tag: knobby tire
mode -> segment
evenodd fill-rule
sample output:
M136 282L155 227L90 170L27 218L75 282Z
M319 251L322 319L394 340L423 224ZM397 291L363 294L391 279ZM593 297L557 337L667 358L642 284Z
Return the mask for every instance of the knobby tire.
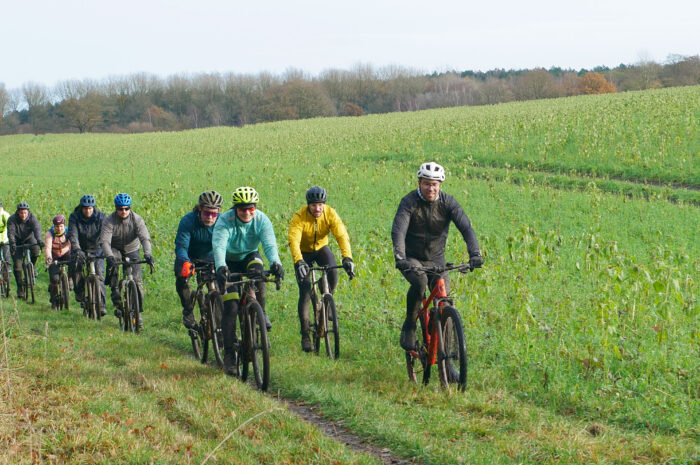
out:
M339 340L338 321L336 306L333 298L331 294L326 294L323 298L324 319L325 331L324 338L327 356L332 359L339 359L340 344Z
M218 366L223 367L223 333L221 323L223 312L223 301L221 295L216 291L208 293L207 297L209 308L209 323L211 334L212 349Z
M270 363L268 337L264 313L261 306L257 302L253 301L249 305L247 309L250 315L250 320L252 324L252 348L251 355L255 382L257 387L262 391L266 391L269 385L270 371Z
M126 309L128 322L127 323L129 332L136 333L140 331L138 325L138 320L140 308L140 301L137 283L133 280L128 282L127 287L127 304L128 308Z
M62 272L59 279L61 307L65 309L65 310L69 310L70 296L70 291L68 277L65 272Z
M456 309L448 306L443 308L441 317L442 323L442 332L444 343L444 349L445 353L444 366L448 383L455 383L460 391L464 391L466 387L468 367L468 357L463 327L460 315Z

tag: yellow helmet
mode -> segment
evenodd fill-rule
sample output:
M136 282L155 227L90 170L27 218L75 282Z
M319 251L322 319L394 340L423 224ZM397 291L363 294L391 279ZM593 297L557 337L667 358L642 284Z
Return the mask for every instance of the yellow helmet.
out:
M232 198L234 205L235 206L243 204L257 204L259 201L259 196L257 192L253 187L238 187L233 193Z

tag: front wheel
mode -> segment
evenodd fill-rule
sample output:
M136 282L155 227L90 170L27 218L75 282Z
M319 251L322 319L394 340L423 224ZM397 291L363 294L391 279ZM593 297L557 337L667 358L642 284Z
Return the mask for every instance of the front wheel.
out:
M9 267L4 261L0 261L0 296L5 297L5 298L9 297L10 287L10 282Z
M35 271L33 263L29 261L25 263L24 268L24 281L26 286L25 293L25 300L29 301L31 297L31 304L35 303L35 296L34 291L35 277L34 273Z
M246 309L250 316L251 327L252 343L249 354L250 354L253 367L255 382L258 388L263 391L267 390L269 384L270 372L270 365L268 337L264 313L258 302L252 302Z
M65 309L65 310L69 310L70 292L68 277L65 273L60 273L60 291L61 307Z
M441 317L442 352L442 359L439 365L441 372L441 381L444 379L446 383L456 383L460 391L464 391L466 387L468 363L464 332L460 316L457 310L453 307L447 307L442 308Z
M127 321L127 327L124 331L131 331L132 333L136 333L140 331L139 325L138 324L140 308L140 299L137 285L135 281L129 281L126 290L126 300L125 317Z
M91 319L98 319L102 317L99 315L97 299L98 289L98 285L96 277L91 275L85 279L85 289L83 297L83 305L85 310L84 312L87 317Z
M221 367L223 366L223 356L222 356L224 348L222 323L223 307L223 301L221 295L215 291L208 294L207 299L209 310L208 319L209 317L209 326L213 352L218 365Z
M339 350L340 346L339 341L338 320L336 306L333 298L331 294L326 294L323 298L323 309L325 314L324 323L325 332L324 337L326 352L329 358L336 359L339 357Z

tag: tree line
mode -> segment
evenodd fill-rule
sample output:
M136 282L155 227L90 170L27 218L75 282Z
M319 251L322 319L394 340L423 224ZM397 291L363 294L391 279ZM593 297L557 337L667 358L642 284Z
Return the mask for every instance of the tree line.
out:
M400 67L375 68L371 65L359 64L349 70L329 69L314 77L293 68L281 75L262 73L256 75L222 74L173 75L165 78L143 73L100 80L64 81L51 88L35 83L25 83L21 88L8 90L0 82L0 134L60 132L102 132L129 133L200 128L214 126L239 126L272 121L334 116L359 116L367 114L408 111L457 106L494 104L515 101L700 84L700 56L670 55L666 62L641 61L631 65L622 64L614 68L598 67L591 70L538 69L449 72L426 74Z

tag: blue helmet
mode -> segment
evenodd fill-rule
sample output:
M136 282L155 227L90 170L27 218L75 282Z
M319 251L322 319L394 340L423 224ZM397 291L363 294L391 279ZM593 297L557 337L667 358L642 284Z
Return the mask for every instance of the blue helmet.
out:
M131 196L125 193L120 193L114 198L114 202L115 206L131 206L132 202Z
M96 206L96 202L94 196L90 195L83 195L80 200L80 206L83 207L94 207Z

